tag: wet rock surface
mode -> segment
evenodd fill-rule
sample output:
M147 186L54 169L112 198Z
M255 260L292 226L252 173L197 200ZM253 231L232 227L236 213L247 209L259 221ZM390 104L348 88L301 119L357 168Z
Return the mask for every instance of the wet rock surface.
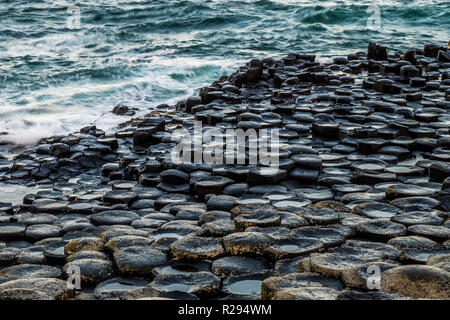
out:
M379 44L370 44L366 51L320 63L311 55L291 54L285 59L254 59L235 73L221 78L175 106L162 105L140 118L130 119L110 135L91 125L69 135L50 137L14 156L0 172L0 181L11 186L22 185L30 190L19 204L3 198L0 204L0 299L61 299L91 297L97 299L238 299L368 299L449 298L450 202L450 122L448 49L439 46L394 53ZM261 158L254 162L255 148L248 144L242 147L242 157L230 164L226 160L229 153L210 153L217 146L226 145L225 140L195 142L194 123L202 123L203 131L213 129L225 133L227 129L279 130L276 151L279 163L272 167ZM187 152L185 162L173 161L172 152L178 143L190 135L193 149L216 160L215 164L196 159L196 152ZM82 290L68 290L65 283L73 266L81 268ZM368 289L374 267L381 271L381 291ZM119 104L112 112L131 117L134 111Z
M450 295L450 272L432 266L410 265L390 269L382 274L381 286L381 290L388 293L398 293L415 298L440 299L448 299Z

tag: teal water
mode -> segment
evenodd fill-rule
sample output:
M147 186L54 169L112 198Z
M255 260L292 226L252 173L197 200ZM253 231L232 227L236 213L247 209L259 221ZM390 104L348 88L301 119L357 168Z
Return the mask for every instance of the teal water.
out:
M221 75L228 74L253 57L280 56L290 52L314 53L322 57L365 50L369 41L378 41L396 50L420 47L425 43L436 42L445 45L449 39L450 5L449 0L390 0L360 1L262 0L248 1L204 0L82 0L76 1L0 0L0 131L9 133L0 136L0 141L7 141L17 144L31 144L41 137L70 132L92 123L105 130L109 130L125 119L108 113L117 102L144 110L164 102L171 103L192 94L200 87L210 83Z

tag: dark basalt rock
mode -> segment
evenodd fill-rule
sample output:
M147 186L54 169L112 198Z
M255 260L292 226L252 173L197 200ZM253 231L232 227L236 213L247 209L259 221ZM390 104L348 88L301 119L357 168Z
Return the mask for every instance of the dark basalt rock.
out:
M429 238L438 242L442 242L446 240L450 239L450 228L447 228L443 226L416 224L418 225L413 225L408 227L408 232L414 235L421 236L428 238Z
M351 251L358 255L362 255L363 256L368 255L367 259L378 259L380 258L386 260L395 260L399 257L401 252L396 248L390 245L382 243L366 241L356 240L347 240L344 246L342 247L344 251L348 248L353 249L349 251Z
M0 202L0 212L3 212L9 214L13 213L13 208L12 203L6 203Z
M252 201L256 198L259 199L258 197L252 198L254 197L250 198L250 203L245 203L237 206L231 210L231 218L244 214L251 214L257 211L260 212L266 212L275 214L276 213L275 209L271 204L270 206L270 201L266 200L261 201L263 202L256 201Z
M220 220L216 221L208 222L202 225L202 227L204 230L203 234L206 236L221 237L232 233L235 229L235 224L233 221L229 220Z
M47 238L55 237L59 236L60 232L60 228L57 226L46 224L36 224L34 225L28 226L25 231L25 238L30 239L28 240L34 242L36 241Z
M61 269L56 267L42 265L28 264L22 264L20 265L12 266L4 269L0 271L0 283L19 279L44 278L60 278L62 275Z
M125 190L114 190L107 192L103 197L103 201L112 203L117 204L128 204L136 200L137 200L138 197L136 193L127 191Z
M446 253L444 254L440 254L430 255L427 260L426 264L429 265L437 267L446 271L450 271L450 253Z
M399 263L393 262L370 262L354 268L349 268L344 270L341 275L342 276L342 280L348 288L353 288L363 290L368 290L368 283L370 283L370 277L373 276L373 271L370 270L375 267L379 268L381 273L387 270L391 269L400 265Z
M254 169L249 171L247 180L248 184L252 185L256 185L273 184L279 183L286 178L286 170L273 168L260 168Z
M86 238L82 238L74 239L68 242L64 247L64 253L67 257L68 256L74 253L82 251L103 251L104 248L102 239L94 237L90 237Z
M214 259L219 257L225 254L225 252L221 242L213 238L197 237L195 235L174 241L169 247L174 260L190 259L193 260Z
M388 56L388 52L387 48L378 44L374 43L370 43L368 47L367 56L368 59L379 60L387 60Z
M403 209L412 208L415 210L430 210L437 207L441 204L438 200L432 198L417 196L418 197L413 196L415 197L410 197L400 198L393 200L389 202L390 204Z
M275 261L283 259L293 258L302 255L306 255L312 252L318 251L323 248L322 242L318 240L310 238L291 238L285 239L278 240L274 243L269 246L265 249L265 256L269 258L270 260Z
M438 61L446 63L450 62L450 53L447 52L442 50L439 50L437 58Z
M193 233L201 233L202 229L200 227L196 225L195 221L187 220L174 220L176 221L171 221L167 222L161 226L158 230L160 232L172 232L177 233L181 235L185 235Z
M98 213L91 216L90 221L95 225L128 225L139 218L139 215L131 211L119 210L109 210Z
M339 124L334 123L322 122L324 123L316 122L312 124L312 132L318 136L330 139L337 139L339 135Z
M44 255L45 263L49 265L61 265L61 266L65 264L65 246L67 243L67 241L58 241L49 244L44 247Z
M299 216L292 213L286 212L280 211L282 212L278 212L279 217L280 215L281 221L280 225L287 228L296 228L308 225L308 224L307 220Z
M246 228L245 232L255 232L263 234L268 236L276 240L279 240L288 238L291 230L285 227L277 226L279 227L267 227L263 228L257 227L250 227Z
M392 217L392 221L403 224L407 226L419 224L430 225L440 225L443 221L443 219L436 215L427 212L417 211L408 212L402 213Z
M120 236L112 238L107 242L105 243L104 247L108 250L113 253L118 250L129 247L134 246L138 246L147 247L151 245L153 243L154 239L146 237L130 235L122 235L124 236Z
M239 256L227 256L214 260L211 267L214 274L223 278L231 276L252 273L258 272L264 270L269 269L269 263L261 258L254 258Z
M237 199L236 197L228 195L218 195L216 196L211 196L207 202L207 209L211 211L218 210L228 211L235 207Z
M147 237L149 233L148 231L140 230L138 230L126 225L114 225L110 227L106 227L103 232L102 230L98 235L98 237L104 240L105 244L106 243L111 239L115 237L127 235L129 235Z
M178 291L196 295L200 297L212 297L218 294L221 279L211 273L202 271L192 274L178 274L158 275L149 286L151 288L161 292L173 292Z
M450 249L416 249L412 248L414 249L404 249L401 254L400 259L403 263L412 264L425 264L431 256L436 255L442 254L446 254L450 253Z
M378 257L370 257L368 254L364 255L360 251L349 248L338 248L332 252L314 255L310 257L310 267L312 271L322 274L326 276L337 278L342 277L343 272L357 268L363 265L369 261L378 261L381 259ZM368 260L365 258L369 258Z
M186 173L182 171L173 169L169 169L169 170L162 171L160 175L163 182L174 184L180 184L187 183L189 180L189 175Z
M205 223L216 221L226 220L230 220L231 219L231 215L229 212L212 210L214 211L208 211L204 213L203 213L199 216L198 223L199 225L203 225Z
M322 243L323 247L328 248L338 246L345 242L345 235L341 232L332 227L314 227L303 227L292 230L293 231L289 234L295 238L302 238L318 240Z
M66 257L66 263L68 263L76 260L87 259L93 259L108 260L108 256L109 257L106 253L97 251L79 251L77 252L72 254Z
M424 237L418 236L405 236L403 237L397 237L393 238L388 241L388 244L392 245L400 249L437 249L442 248L442 245L434 241Z
M429 176L431 181L443 182L446 178L450 176L450 163L437 162L432 164L428 167Z
M406 232L406 227L402 224L391 222L385 219L374 219L374 220L358 224L356 228L358 235L362 237L378 241L386 241L391 238L404 235Z
M158 267L154 268L152 272L156 276L166 274L182 274L195 273L203 271L210 271L211 267L211 263L208 261L186 261L188 260L182 261L175 261L171 260L166 266Z
M396 175L392 173L377 173L359 172L355 172L351 178L351 182L357 184L374 184L392 181L396 181Z
M21 250L17 248L11 247L5 247L0 249L0 267L6 267L14 265L18 263L18 258Z
M120 297L124 294L130 291L145 287L149 282L145 280L131 279L126 279L118 277L106 280L100 283L95 287L94 294L97 299L116 299Z
M307 169L317 170L320 171L322 167L322 159L319 157L314 155L308 154L296 154L291 157L291 158L295 163L297 167Z
M130 246L114 252L114 261L121 276L142 277L150 277L152 274L152 269L166 264L167 262L166 254L156 249L153 249L149 247L139 246Z
M450 295L450 273L441 269L431 266L410 265L408 266L400 266L383 272L381 279L381 291L389 293L399 293L416 299L420 298L431 299L447 299Z
M161 209L166 205L183 203L187 201L187 199L186 195L180 194L168 194L160 197L155 200L154 204L155 210L159 210Z
M133 145L138 146L147 147L153 143L157 141L151 136L158 131L164 131L165 127L165 122L164 118L154 117L149 117L140 123L138 128L136 130L133 135Z
M129 110L129 109L126 105L118 104L113 108L112 113L113 113L117 115L125 115Z
M199 298L195 295L180 291L171 291L157 290L149 286L145 286L147 287L140 288L133 290L128 291L120 296L120 300L199 300Z
M43 246L39 245L35 245L37 246L32 246L24 249L19 253L18 258L18 263L21 264L38 264L40 265L45 264L44 254L44 250Z
M256 299L261 299L261 285L264 280L269 277L276 274L272 271L267 270L254 273L249 273L242 275L236 275L225 279L222 284L222 292L230 295L235 298L244 299L249 299L253 298Z
M37 212L41 212L54 214L58 214L67 211L68 207L68 202L51 199L47 199L43 198L41 199L37 199L32 202L31 207L32 210Z
M71 270L75 268L79 268L80 272L81 284L83 286L91 286L109 278L113 277L115 274L112 262L107 260L93 259L78 259L64 265L63 270L66 276L67 277L71 275Z
M26 228L26 225L18 223L3 223L1 224L0 225L0 240L5 241L9 241L20 240L24 239L25 232Z
M49 154L56 157L62 157L66 156L70 154L70 146L66 144L62 143L53 143L49 148Z
M253 60L231 75L222 77L193 96L172 105L160 105L148 114L122 124L114 134L107 134L94 126L85 127L76 133L46 138L12 158L0 156L0 181L29 189L21 203L10 204L8 192L0 205L0 274L25 278L24 269L34 278L0 291L0 298L41 299L67 298L70 292L59 289L59 266L81 264L85 283L98 289L83 287L76 299L196 299L201 298L242 299L300 299L407 299L402 293L414 297L442 296L445 276L420 269L414 279L408 271L396 278L387 291L396 293L367 291L367 266L376 265L386 274L402 265L423 265L448 272L448 260L445 256L450 248L450 196L448 111L450 107L450 79L447 47L435 44L389 55L386 47L371 42L367 51L334 58L332 63L316 62L314 56L293 53L282 59ZM278 165L269 167L261 156L255 164L249 163L256 148L246 141L244 164L174 163L170 155L177 141L172 141L173 132L180 128L196 140L195 121L202 121L205 131L216 127L228 137L227 129L266 129L271 134L278 128L278 142L269 145L278 157ZM158 278L152 284L124 278L108 279L118 274L126 277ZM35 277L52 277L42 281L57 289L36 288ZM278 273L287 275L267 289L264 282ZM193 147L198 152L222 145L216 141ZM129 116L135 111L118 104L114 113ZM222 160L229 160L230 153L227 149ZM341 280L349 289L343 290Z
M304 218L309 222L312 224L321 224L325 225L328 224L332 224L338 222L339 214L338 212L332 209L328 208L319 209L301 208L303 209L299 210L298 214Z
M234 218L235 226L236 231L244 231L248 227L254 227L252 226L261 227L271 227L280 225L281 221L281 217L279 215L269 212L260 211L260 212L256 211L256 212L249 214L243 214L238 216Z
M313 273L295 273L277 277L270 277L264 280L261 285L261 296L263 300L273 300L277 294L279 298L285 298L278 295L282 292L285 294L293 292L297 297L302 296L308 299L314 299L314 293L320 291L326 291L325 299L332 295L336 296L343 287L341 281L322 277ZM292 292L297 289L299 291Z
M369 218L392 218L392 222L397 220L394 220L396 215L400 210L400 209L394 206L388 204L382 203L372 202L374 203L368 203L354 207L352 213L353 211L354 213L356 208L360 209L358 210L360 214Z
M238 232L225 236L223 239L223 243L227 254L231 255L260 256L264 254L266 248L276 241L272 237L262 234L254 232Z
M337 300L408 300L408 298L402 295L398 294L390 294L377 291L360 291L348 290L344 290L339 293Z
M66 281L60 279L50 278L30 278L26 279L19 279L10 281L0 284L0 299L17 300L53 300L66 299L74 296L75 294L74 290L69 290L67 287Z
M223 190L223 194L226 195L237 197L238 197L244 194L248 189L248 185L245 183L239 183L235 184L231 184L226 186Z
M295 168L289 172L289 177L301 183L307 184L312 183L313 183L318 180L319 175L319 171L317 170Z
M414 185L400 184L395 184L387 188L386 193L386 197L389 201L397 198L406 197L422 197L432 196L436 192L432 189L424 187Z

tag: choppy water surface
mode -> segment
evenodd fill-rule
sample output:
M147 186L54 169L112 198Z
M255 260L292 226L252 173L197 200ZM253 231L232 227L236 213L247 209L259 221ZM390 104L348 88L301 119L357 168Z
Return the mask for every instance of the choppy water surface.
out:
M73 131L92 122L107 130L125 119L108 113L117 102L141 109L150 108L162 102L174 102L224 74L228 74L250 58L270 55L279 56L291 52L315 53L324 56L364 50L370 40L378 41L394 49L403 50L429 42L447 43L449 38L450 4L448 0L359 1L261 0L256 1L204 0L179 1L175 0L84 0L76 1L0 0L0 131L9 133L0 136L0 140L20 144L31 144L41 137Z

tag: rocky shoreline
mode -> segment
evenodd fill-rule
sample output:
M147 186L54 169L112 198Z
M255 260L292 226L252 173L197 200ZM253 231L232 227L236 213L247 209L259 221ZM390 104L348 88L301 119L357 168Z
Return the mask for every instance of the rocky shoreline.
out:
M0 299L404 299L417 298L450 299L450 48L429 44L420 49L391 53L383 46L371 42L367 51L333 58L330 62L319 63L312 55L290 54L282 59L253 60L229 76L224 76L193 96L172 106L162 104L145 116L125 123L111 136L93 126L82 128L80 132L43 139L11 160L0 158L0 181L13 188L17 185L33 187L34 192L24 195L22 204L0 203ZM200 121L204 129L279 129L279 168L267 170L257 165L237 165L174 163L170 156L175 144L172 133L181 127L192 133L195 121ZM81 273L81 290L71 289L66 282L77 268ZM121 105L115 112L125 114L130 111Z

